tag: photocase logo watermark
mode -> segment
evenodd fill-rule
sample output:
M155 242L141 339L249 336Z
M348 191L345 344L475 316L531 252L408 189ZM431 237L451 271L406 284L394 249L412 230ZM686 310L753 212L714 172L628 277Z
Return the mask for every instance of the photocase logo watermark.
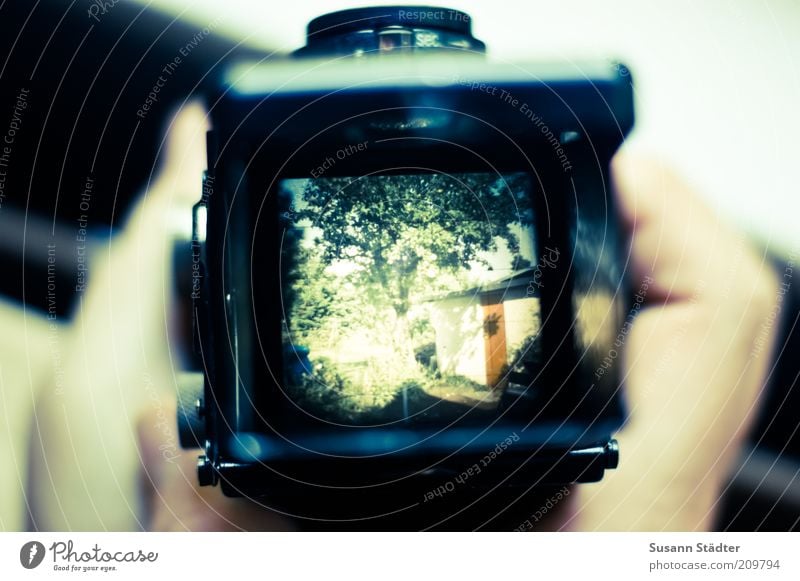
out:
M542 280L543 274L543 269L556 269L560 254L559 250L548 247L545 248L546 253L543 253L532 274L532 279L527 286L526 293L528 297L536 295L538 291L536 289L540 289L544 286Z
M24 115L29 105L28 101L30 90L24 87L19 89L14 106L10 122L5 133L0 141L0 208L2 208L3 202L6 196L6 182L11 161L13 149L18 135L21 131Z
M87 16L99 23L100 21L99 16L107 14L121 0L93 0L87 11Z
M137 117L141 119L145 119L151 109L155 108L160 96L160 92L164 88L183 62L211 33L219 23L219 18L200 30L183 46L178 50L180 56L176 55L161 69L161 73L156 81L150 89L149 93L140 107L136 112Z
M481 459L470 467L466 469L459 475L433 490L428 491L424 496L423 502L427 502L433 500L437 497L441 497L450 492L455 491L457 485L464 485L469 479L480 474L483 468L487 468L493 461L512 445L520 439L519 435L514 432L500 442Z
M84 183L84 187L80 197L79 207L81 214L77 220L78 227L75 239L76 243L75 247L77 267L77 272L75 290L76 294L85 292L88 272L89 258L87 254L87 241L89 225L89 216L90 204L95 184L92 175L88 175Z
M564 499L570 495L570 489L566 485L546 500L531 517L519 525L513 532L522 532L532 530L535 524L541 521L544 516L552 510Z
M446 21L452 21L467 22L470 20L470 16L462 12L454 10L437 9L433 10L429 9L412 9L399 9L397 13L398 18L402 20L417 20L422 19Z
M750 359L756 358L762 354L766 346L770 344L770 337L776 324L779 319L779 315L783 307L783 302L791 289L795 263L798 253L797 249L793 249L786 262L784 267L783 276L776 292L775 300L772 308L762 324L760 330L753 343L753 348L750 354Z
M197 233L198 239L193 240L191 246L191 254L192 258L191 269L191 297L192 301L201 300L202 280L204 278L202 262L202 253L203 243L205 242L207 218L207 208L214 191L214 184L215 178L211 175L206 175L203 181L201 200L201 205L197 211Z
M45 557L46 550L43 544L37 541L30 541L23 545L20 551L20 562L23 567L27 569L33 569L39 566Z
M52 567L53 571L78 573L99 572L105 573L118 571L122 568L136 564L144 565L156 562L159 556L159 552L147 551L142 549L126 550L106 550L96 543L90 547L77 547L72 540L54 542L47 550L42 543L37 541L31 541L24 544L20 550L20 564L26 569L33 569L41 565L48 553L52 560Z
M147 393L150 400L155 409L157 422L152 426L160 432L164 439L158 448L164 460L169 463L173 463L180 456L177 445L177 439L172 426L174 422L174 418L167 414L162 403L161 398L157 390L149 372L145 372L143 377L144 381L144 388Z
M639 289L633 298L633 303L623 324L615 339L614 343L600 364L596 369L594 375L597 381L610 370L620 353L617 349L621 349L633 327L634 322L644 304L649 288L656 281L651 277L646 275L640 285Z
M544 138L551 146L564 172L572 171L571 163L563 146L567 141L568 134L556 135L547 124L542 116L534 110L530 104L521 100L508 90L492 84L462 77L457 75L453 77L453 81L465 87L469 87L470 91L483 93L497 98L503 103L515 109L527 119L539 130Z
M313 178L319 178L335 165L337 164L337 160L341 161L353 155L367 150L369 142L367 141L357 143L349 144L339 149L335 153L335 158L329 155L315 168L311 168L310 172Z

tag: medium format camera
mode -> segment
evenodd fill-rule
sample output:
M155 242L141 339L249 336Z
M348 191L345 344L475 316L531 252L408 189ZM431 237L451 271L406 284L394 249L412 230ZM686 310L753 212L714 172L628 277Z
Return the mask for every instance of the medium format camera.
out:
M208 169L194 214L190 295L193 312L194 370L182 378L179 423L183 446L203 448L197 469L201 485L219 485L227 496L245 496L297 518L309 528L512 528L525 520L552 492L572 483L597 481L618 462L618 449L612 437L625 418L617 374L609 364L628 298L620 233L608 178L610 159L634 123L631 79L625 66L603 62L513 63L487 60L484 44L472 36L469 15L444 8L399 6L349 10L321 16L308 25L307 45L287 59L236 63L224 70L217 94L209 95Z

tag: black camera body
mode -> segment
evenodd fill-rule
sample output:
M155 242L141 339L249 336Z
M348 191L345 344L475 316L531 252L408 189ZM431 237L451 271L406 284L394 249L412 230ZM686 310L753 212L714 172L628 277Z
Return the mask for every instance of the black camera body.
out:
M631 79L624 66L604 63L507 63L487 61L465 13L437 8L385 7L339 12L311 21L307 46L288 59L230 66L209 106L212 120L202 198L194 209L192 300L196 372L184 386L179 416L183 445L204 448L197 468L201 484L220 484L225 495L250 497L282 512L337 528L476 528L510 513L509 524L526 518L523 499L566 484L597 481L618 462L614 433L626 418L617 375L607 362L623 320L626 297L623 248L608 177L610 159L634 123Z

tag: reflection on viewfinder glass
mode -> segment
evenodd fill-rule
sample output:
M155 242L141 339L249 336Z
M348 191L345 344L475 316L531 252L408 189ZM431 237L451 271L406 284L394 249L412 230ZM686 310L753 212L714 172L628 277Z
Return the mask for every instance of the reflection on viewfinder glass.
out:
M283 180L279 191L283 209L282 276L284 391L308 415L336 423L366 425L399 422L439 422L495 415L501 394L511 385L527 387L540 369L539 304L531 183L527 174L419 174Z

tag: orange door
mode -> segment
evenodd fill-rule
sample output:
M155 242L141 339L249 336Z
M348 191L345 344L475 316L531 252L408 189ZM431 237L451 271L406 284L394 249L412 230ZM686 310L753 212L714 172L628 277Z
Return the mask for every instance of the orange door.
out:
M487 384L493 388L497 386L506 370L507 360L505 327L503 303L483 304L484 326L484 340Z

